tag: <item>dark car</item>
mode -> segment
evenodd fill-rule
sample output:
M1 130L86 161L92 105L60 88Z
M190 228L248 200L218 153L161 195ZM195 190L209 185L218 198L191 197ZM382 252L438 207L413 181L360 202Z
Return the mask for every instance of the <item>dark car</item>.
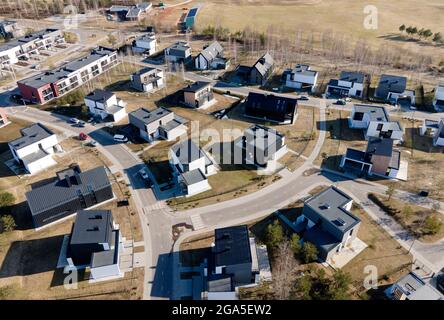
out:
M12 95L11 96L11 100L15 102L16 103L23 105L24 103L23 97L19 94L14 94Z
M336 102L337 105L346 105L346 101L342 99L338 99Z
M438 274L436 281L437 279L437 288L440 292L444 294L444 274L440 274L439 276Z
M422 197L428 197L429 193L429 191L423 190L419 192L418 195Z

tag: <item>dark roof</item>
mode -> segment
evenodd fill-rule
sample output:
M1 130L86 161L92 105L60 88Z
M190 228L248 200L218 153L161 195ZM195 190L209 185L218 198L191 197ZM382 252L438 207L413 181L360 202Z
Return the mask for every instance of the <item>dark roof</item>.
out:
M183 89L184 92L196 92L203 89L204 88L211 85L211 83L209 82L201 81L197 81Z
M369 163L369 159L364 151L356 150L357 149L348 148L346 151L346 158L357 161Z
M265 94L253 92L250 92L246 100L245 105L245 114L249 116L261 118L266 118L273 121L282 122L288 119L292 119L297 107L297 99L290 98L278 96L271 94Z
M22 137L21 137L10 142L9 143L14 149L18 150L25 147L40 141L54 134L53 132L41 123L36 123L31 125L20 130Z
M301 64L297 64L294 69L290 71L290 73L299 74L307 76L314 76L319 72L312 70L311 70L309 65Z
M84 98L90 100L97 102L104 102L108 100L114 96L114 94L113 92L100 89L96 89L90 93Z
M376 96L381 98L385 98L388 96L389 92L399 93L403 93L406 89L407 79L406 77L398 76L383 74L380 79L379 82L378 86L376 89L375 94Z
M376 138L370 137L368 141L367 148L367 153L376 155L385 156L392 156L393 146L393 141L392 139L384 138Z
M187 19L188 18L196 16L199 10L199 7L194 7L190 9L187 15Z
M160 70L155 68L149 67L145 67L133 73L133 75L145 75L145 74L153 72L155 70L162 71Z
M331 186L305 201L305 205L311 208L322 220L327 222L336 229L343 233L345 233L358 223L361 220L343 207L353 199L335 186Z
M248 229L246 225L242 225L240 226L228 227L215 230L215 246L213 251L215 262L215 266L226 266L247 263L252 263L252 258L249 237Z
M192 162L205 156L204 152L190 139L183 141L176 144L171 147L171 150L175 153L181 164L188 164Z
M343 81L351 82L355 83L359 83L363 84L366 76L366 74L362 72L356 72L346 71L342 71L340 75L340 80Z
M78 212L76 218L72 231L70 239L70 244L92 244L111 243L110 235L113 228L113 218L110 210L83 210Z
M33 215L35 215L70 201L79 197L78 193L86 194L90 192L90 190L95 191L99 190L111 185L104 167L100 166L90 170L69 176L63 179L59 179L34 189L26 193L27 201Z
M141 108L131 112L132 113L128 114L135 118L147 125L151 123L159 120L171 113L173 113L171 111L163 107L160 107L156 109L151 111L144 108Z
M384 106L370 105L355 104L353 107L355 113L354 114L353 120L362 120L362 119L363 114L368 114L370 118L370 121L381 121L386 122L390 121L390 118ZM361 118L356 118L359 117Z
M44 39L45 37L46 36L54 32L58 32L60 30L58 29L53 29L47 28L49 29L46 29L31 33L22 37L17 40L20 42L25 43L38 39Z

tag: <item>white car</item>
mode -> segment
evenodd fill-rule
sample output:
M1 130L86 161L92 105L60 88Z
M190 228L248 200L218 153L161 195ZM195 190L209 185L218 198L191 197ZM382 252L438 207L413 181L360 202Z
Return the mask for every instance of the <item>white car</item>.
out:
M115 139L113 140L117 142L121 142L125 143L128 142L128 138L123 135L116 134L117 135L114 135L113 139Z
M140 176L145 180L149 180L149 176L147 172L143 169L139 171Z
M69 121L70 123L77 124L81 121L80 120L75 118L70 118Z

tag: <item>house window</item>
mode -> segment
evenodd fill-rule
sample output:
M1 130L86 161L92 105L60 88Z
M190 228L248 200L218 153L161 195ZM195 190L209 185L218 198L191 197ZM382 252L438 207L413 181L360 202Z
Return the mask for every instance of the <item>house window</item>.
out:
M377 131L381 131L383 127L383 124L381 123L377 125Z

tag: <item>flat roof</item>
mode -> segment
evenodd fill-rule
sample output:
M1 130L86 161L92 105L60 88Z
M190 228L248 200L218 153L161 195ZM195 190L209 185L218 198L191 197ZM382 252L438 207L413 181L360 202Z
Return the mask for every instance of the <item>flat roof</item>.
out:
M100 166L90 170L83 172L77 174L80 179L77 181L75 177L76 175L67 177L69 178L69 185L67 179L58 179L36 188L26 193L27 201L33 215L35 215L70 201L79 197L79 193L84 194L99 190L111 185L104 167Z
M95 90L89 93L85 98L86 99L97 102L104 102L108 100L114 96L114 94L113 92L101 89L95 89Z
M390 119L385 107L382 106L372 105L354 104L353 108L355 113L364 113L369 115L370 119L370 121L382 121L386 122L390 121Z
M314 76L319 72L312 70L311 70L310 66L305 64L297 64L293 70L290 72L295 73L308 76Z
M158 108L151 111L147 109L143 108L140 108L134 111L130 112L130 115L139 120L145 124L149 124L159 120L171 113L173 113L171 111L163 107Z
M110 243L110 232L113 228L113 218L110 210L82 210L77 213L70 239L70 244L87 244Z
M352 200L352 198L334 186L332 186L313 196L309 199L305 201L305 205L309 206L310 208L326 221L331 222L329 223L344 233L361 221L361 220L343 207Z
M207 180L206 176L202 173L200 169L193 169L195 170L188 171L181 174L183 178L186 185L189 186L198 183L202 181Z
M367 153L384 156L392 156L393 146L393 140L388 138L378 138L370 137L368 141L367 148Z
M364 80L366 76L366 74L362 72L344 71L342 71L340 75L340 80L343 81L351 82L356 83L364 83Z
M182 90L185 92L196 92L203 89L204 88L208 86L211 86L211 84L210 82L202 81L197 81L190 85L189 85Z
M185 164L190 163L205 156L204 153L199 146L194 143L191 139L190 139L183 141L176 144L171 147L171 149L176 155L180 162L180 163Z
M53 135L55 134L44 125L40 123L36 123L31 125L20 130L22 137L21 137L10 142L9 143L14 149L18 150L25 147L33 144Z
M240 226L228 227L215 230L215 245L213 252L216 266L224 266L248 263L252 263L252 258L250 246L249 235L247 225L242 225Z

